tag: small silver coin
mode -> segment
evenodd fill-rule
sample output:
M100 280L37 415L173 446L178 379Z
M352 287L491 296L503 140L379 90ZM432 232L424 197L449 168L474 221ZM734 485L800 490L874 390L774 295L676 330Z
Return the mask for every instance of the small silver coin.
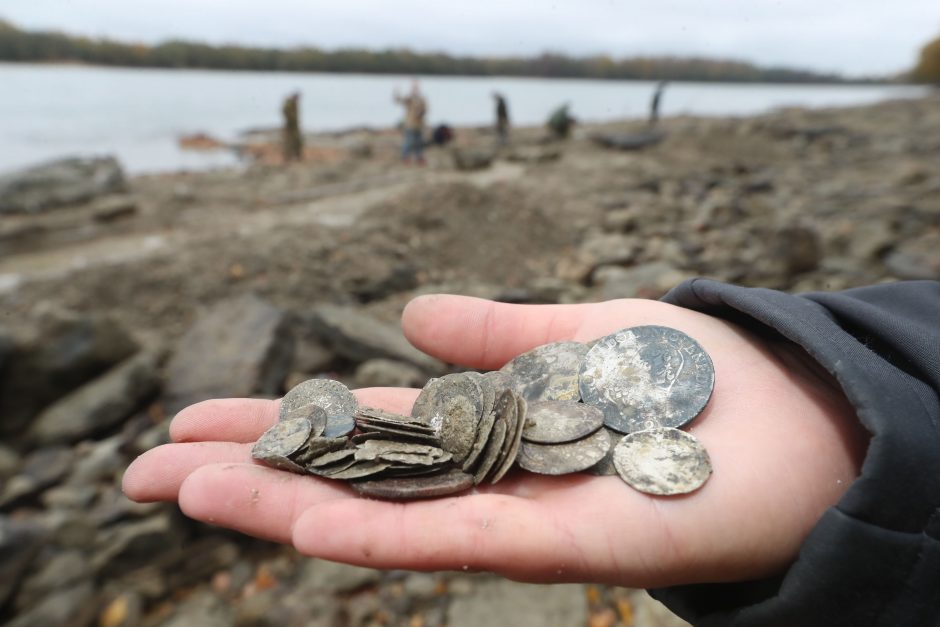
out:
M605 419L603 411L593 406L570 401L537 401L528 403L528 410L522 436L525 441L548 444L570 442L584 438L602 427Z
M360 444L367 441L377 439L394 439L398 441L432 445L433 446L441 446L440 438L436 436L389 429L383 429L379 431L366 431L354 435L349 438L349 441L354 444Z
M325 467L347 460L354 459L355 453L355 449L343 449L322 454L312 459L307 463L307 467Z
M355 429L356 425L355 416L344 414L333 414L327 416L327 420L325 428L322 434L323 437L332 438L340 437L348 435Z
M598 463L608 452L610 445L610 441L606 432L600 430L581 440L562 444L537 444L529 442L522 442L516 462L522 468L531 472L548 475L560 475L573 473L588 469Z
M639 491L654 495L675 495L689 493L701 487L713 472L708 454L701 442L691 434L671 428L656 428L628 434L616 446L614 452L614 463L618 473L624 481Z
M489 479L490 483L495 484L503 478L516 461L521 445L522 433L526 422L527 406L526 400L515 392L509 391L513 398L514 406L506 412L508 417L507 424L508 428L505 441L497 464Z
M252 447L251 453L253 458L271 466L295 472L302 472L302 467L289 458L302 449L308 441L312 427L309 420L305 418L298 418L288 421L278 422L267 430Z
M576 401L580 399L579 378L582 362L589 349L586 345L578 342L557 342L540 346L516 357L502 367L501 371L510 374L513 389L528 401L553 400Z
M376 460L371 461L365 461L357 462L351 466L337 472L325 474L329 478L337 480L349 480L362 478L378 474L390 467L392 463Z
M358 404L354 396L347 387L338 381L327 379L310 379L299 384L286 393L281 402L279 416L282 420L293 410L305 405L314 404L325 410L327 415L336 414L355 415Z
M714 386L714 370L710 357L695 340L678 330L659 326L641 326L621 330L600 339L585 357L580 376L580 391L584 402L600 408L605 413L605 425L624 434L655 427L681 427L697 416L707 404Z
M483 453L488 441L496 419L496 412L492 409L485 415L478 425L476 439L471 450L463 462L462 469L467 472L475 465Z
M292 460L301 465L306 465L311 460L325 453L338 450L344 448L348 442L348 438L342 436L335 438L322 436L320 437L310 437L304 447L296 453L291 456Z
M317 405L309 404L297 408L289 412L281 421L288 421L300 418L305 418L311 422L311 437L318 437L324 433L328 418L324 409Z
M500 455L507 431L507 422L501 415L495 422L491 431L485 448L478 465L474 471L473 476L473 481L475 485L483 482L493 469Z
M360 495L375 498L393 500L409 500L440 497L464 491L473 486L473 476L456 468L446 472L415 477L391 478L353 482L352 486Z
M408 467L423 466L437 466L449 462L452 458L451 454L441 451L441 456L433 456L429 454L403 453L405 452L388 451L379 454L378 459L396 464L400 464Z

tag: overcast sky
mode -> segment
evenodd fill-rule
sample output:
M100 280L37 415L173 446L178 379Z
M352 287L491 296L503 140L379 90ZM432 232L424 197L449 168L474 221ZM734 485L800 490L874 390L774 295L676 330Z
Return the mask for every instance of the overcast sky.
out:
M940 0L611 0L462 0L455 2L368 0L0 0L0 16L24 28L62 30L80 34L154 43L169 38L186 38L211 42L284 47L311 45L330 49L344 46L397 47L477 55L532 55L547 50L583 55L602 53L617 57L640 55L689 55L742 59L765 65L780 65L859 76L901 72L914 64L921 46L940 33Z

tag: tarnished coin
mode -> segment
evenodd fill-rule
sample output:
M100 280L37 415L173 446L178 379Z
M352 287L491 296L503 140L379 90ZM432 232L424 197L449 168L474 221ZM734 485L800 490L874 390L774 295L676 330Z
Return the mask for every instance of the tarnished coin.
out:
M659 326L641 326L622 330L600 339L585 357L580 376L580 390L584 402L599 407L604 412L606 425L622 434L654 427L681 427L699 414L708 402L714 386L714 369L710 358L695 340L678 330Z
M310 437L318 437L323 434L327 423L327 415L324 409L315 404L310 404L295 408L282 418L283 421L288 421L300 418L305 418L311 422L311 433Z
M382 428L382 430L366 431L357 434L350 437L349 441L354 444L359 444L370 440L379 439L386 439L393 438L399 441L406 442L411 442L436 446L441 446L440 438L435 435L430 435Z
M528 401L551 400L576 401L580 399L579 376L582 362L589 349L586 345L578 342L558 342L539 346L516 357L502 367L501 371L510 374L513 389Z
M290 458L301 465L306 465L311 460L325 453L338 450L344 448L348 442L348 438L344 436L334 438L322 436L318 437L310 437L304 447Z
M453 407L455 398L460 398L457 404L464 405L466 413L474 415L475 421L483 416L483 393L480 383L472 374L466 373L447 374L435 381L428 407L429 411L427 422L434 428L440 431L443 429L445 417L449 415L449 408Z
M473 477L469 474L456 469L437 474L412 477L390 478L379 480L359 481L352 483L352 487L361 495L369 497L392 500L407 500L440 497L467 490L473 486Z
M624 481L639 491L655 495L675 495L691 492L702 486L712 472L709 456L703 445L691 434L671 428L657 428L628 434L615 446L614 463L618 473Z
M610 447L606 455L596 464L587 470L589 473L596 476L613 476L618 475L614 462L614 451L617 443L625 436L622 434L604 426L601 430L607 433L610 443Z
M326 467L346 460L354 460L356 449L343 449L322 454L310 460L307 464L308 468Z
M337 472L325 474L329 478L337 480L351 480L365 477L375 475L384 471L391 466L392 463L376 460L366 461L357 462L352 465Z
M507 434L498 460L495 469L489 478L490 482L494 484L501 480L516 461L521 445L521 436L525 425L527 409L527 403L523 397L510 390L508 393L514 398L511 406L507 408Z
M507 432L507 422L502 416L495 420L479 463L473 473L473 482L475 486L484 481L494 467L500 456Z
M477 432L476 439L471 450L463 462L462 469L467 472L475 465L481 456L489 440L491 432L497 417L496 412L491 408L490 412L484 415L477 428Z
M498 371L489 371L483 374L483 376L494 388L497 397L503 391L512 387L512 377L508 372Z
M252 457L274 467L295 472L302 472L303 468L289 458L302 449L307 442L310 435L312 426L307 418L298 418L288 421L278 422L267 430L252 447Z
M334 438L345 436L352 432L356 426L355 416L346 414L333 414L327 416L326 426L322 434L323 437Z
M523 441L548 444L570 442L583 438L601 428L604 423L604 413L594 406L570 401L535 401L529 403L526 421L522 434Z
M354 415L358 406L356 399L347 387L338 381L327 379L310 379L299 384L286 393L281 402L279 417L283 420L291 411L305 405L314 404L325 410L328 415L337 414Z
M483 417L492 412L497 395L497 391L491 380L486 378L480 373L472 371L463 373L477 381L481 391L481 402L482 406L480 416Z
M600 461L608 451L610 446L609 436L603 430L599 430L584 439L563 444L537 444L529 442L522 442L516 462L522 468L531 472L548 475L561 475L586 470Z

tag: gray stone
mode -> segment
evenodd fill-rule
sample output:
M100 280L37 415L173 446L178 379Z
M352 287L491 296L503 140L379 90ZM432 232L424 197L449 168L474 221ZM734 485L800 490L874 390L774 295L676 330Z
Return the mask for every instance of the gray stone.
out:
M193 325L180 339L166 368L165 406L168 412L173 413L186 406L205 399L224 397L244 397L256 395L277 395L289 370L293 351L293 342L288 318L284 312L251 294L220 302L202 313Z
M443 363L421 352L410 344L397 326L386 323L361 312L355 308L333 305L322 305L315 308L309 318L309 322L317 332L323 342L337 354L356 362L361 362L374 358L386 358L410 363L429 373L442 372L445 368Z
M0 176L0 213L36 213L47 209L79 203L106 194L125 191L126 185L123 171L117 160L112 157L98 158L67 158L45 163Z
M13 520L5 516L0 516L0 608L4 605L19 584L23 575L28 569L45 541L47 533L41 524L27 520Z
M568 627L585 624L588 617L588 607L584 586L576 584L540 585L518 583L505 580L491 579L478 582L472 594L455 598L450 605L448 627L478 627L482 625L511 625L515 627Z
M93 485L103 481L109 481L121 473L126 466L126 461L120 450L124 443L122 436L118 435L96 442L84 442L77 447L78 458L67 480L68 485Z
M166 419L160 423L152 426L134 438L131 444L131 451L135 454L139 455L160 445L165 444L170 442L169 428L172 420Z
M771 238L769 253L772 258L780 261L783 265L783 271L788 275L792 275L815 270L819 265L822 259L823 253L821 238L815 230L808 227L795 225L783 227L777 230Z
M75 584L91 577L87 567L87 558L83 552L76 550L67 550L49 557L38 570L25 579L21 588L16 597L15 606L20 610L33 606L42 598L53 592Z
M617 266L608 266L598 269L594 275L594 283L601 288L601 299L606 300L621 298L658 298L692 274L679 270L664 262L653 262L651 263L625 268Z
M126 360L99 377L67 395L42 412L30 430L30 438L41 444L75 441L114 427L127 418L145 402L155 394L159 384L159 371L160 353L146 350Z
M17 473L21 463L20 455L13 449L3 444L0 444L0 484Z
M453 147L451 151L451 155L456 169L462 171L472 171L485 169L491 166L494 159L495 155L492 151L486 150Z
M427 380L427 376L423 374L421 370L410 364L394 360L375 358L362 363L356 369L354 376L355 387L421 387Z
M99 493L96 485L61 485L46 490L41 496L41 501L46 508L51 509L82 510L90 506Z
M235 624L235 609L208 591L204 590L192 595L177 607L173 617L164 623L162 627L230 627Z
M145 565L158 556L165 556L172 552L178 552L182 545L182 535L173 523L169 512L163 512L153 517L128 523L107 532L101 542L101 549L90 559L93 570L100 572L105 572L112 576L123 574L137 567Z
M903 242L885 258L884 262L891 275L901 279L914 280L918 279L935 280L940 279L940 233L928 233L928 234Z
M11 353L7 358L0 381L0 435L21 434L29 421L43 408L137 351L137 344L123 328L113 320L104 316L79 316L66 312L52 311L39 314L37 327L27 336L18 337Z
M297 585L303 589L313 591L346 593L377 584L381 579L381 571L317 559L309 559L302 565Z
M138 209L136 201L133 197L127 196L115 196L102 199L94 204L92 211L93 219L98 222L109 223L124 219L137 213Z
M84 627L93 623L97 609L95 601L95 588L91 582L85 581L75 586L46 597L38 604L9 622L5 627L30 627L50 625L69 627Z
M71 448L55 446L38 450L26 457L19 473L8 481L0 499L0 506L5 507L16 502L20 499L32 496L44 489L59 482L71 470L75 456Z

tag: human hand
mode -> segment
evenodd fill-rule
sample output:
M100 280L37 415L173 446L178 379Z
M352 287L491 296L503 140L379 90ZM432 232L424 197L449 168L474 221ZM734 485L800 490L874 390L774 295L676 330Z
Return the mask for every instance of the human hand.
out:
M638 587L756 578L779 571L793 560L800 544L825 509L835 503L857 475L867 439L840 390L798 355L800 350L783 343L767 344L734 324L657 301L621 300L589 305L528 306L502 304L468 297L427 295L410 303L403 314L403 331L417 347L448 362L491 370L535 346L559 340L588 341L624 327L653 324L675 327L695 338L712 357L716 373L715 389L706 409L688 428L708 449L715 472L702 489L684 496L652 497L633 490L618 478L575 475L548 478L516 470L500 483L448 498L400 503L362 499L343 483L271 469L251 461L250 446L277 418L279 401L236 399L206 401L180 411L171 424L172 443L152 450L137 458L124 474L124 492L136 501L177 500L183 512L192 518L294 546L306 555L371 567L424 570L486 570L527 582L588 581ZM355 391L360 403L408 414L418 390L375 388Z

